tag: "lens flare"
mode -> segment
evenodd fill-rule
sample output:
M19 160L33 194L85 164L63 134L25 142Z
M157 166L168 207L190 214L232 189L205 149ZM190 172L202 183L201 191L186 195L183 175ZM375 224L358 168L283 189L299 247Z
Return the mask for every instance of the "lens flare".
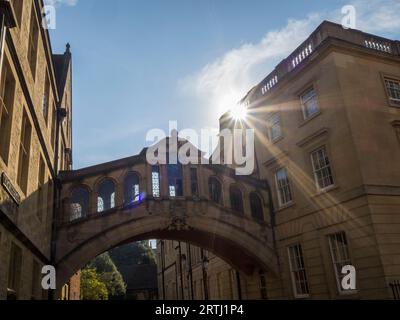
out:
M246 118L247 114L247 108L240 104L239 103L236 107L231 110L231 116L232 116L234 120L238 121L243 120Z

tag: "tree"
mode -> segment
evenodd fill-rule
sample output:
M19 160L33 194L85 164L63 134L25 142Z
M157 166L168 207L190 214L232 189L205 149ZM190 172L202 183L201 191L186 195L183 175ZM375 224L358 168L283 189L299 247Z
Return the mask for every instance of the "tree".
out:
M88 264L88 268L96 270L98 275L101 280L106 286L109 298L112 299L120 298L124 296L126 291L126 286L120 273L114 263L111 259L108 253L104 253L96 258Z
M82 270L81 277L81 300L108 300L108 293L107 288L103 281L100 278L95 269L86 268Z
M123 265L151 265L156 264L156 260L152 249L146 241L139 242L128 244L112 249L109 253L111 258L115 264L118 268Z

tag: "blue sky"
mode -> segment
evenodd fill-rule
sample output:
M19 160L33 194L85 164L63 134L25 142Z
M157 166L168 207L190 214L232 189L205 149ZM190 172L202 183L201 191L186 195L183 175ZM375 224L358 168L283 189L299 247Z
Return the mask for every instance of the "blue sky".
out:
M178 120L178 129L191 128L198 130L207 127L218 128L218 117L230 108L254 85L265 77L281 59L287 56L323 19L340 22L342 5L353 4L357 10L357 28L384 36L400 39L400 0L304 1L283 0L279 1L199 0L161 0L157 1L121 0L47 0L57 4L57 28L51 32L53 51L57 53L63 52L67 41L71 43L73 56L73 99L74 165L75 169L136 154L147 144L145 140L147 131L154 128L168 129L168 120Z

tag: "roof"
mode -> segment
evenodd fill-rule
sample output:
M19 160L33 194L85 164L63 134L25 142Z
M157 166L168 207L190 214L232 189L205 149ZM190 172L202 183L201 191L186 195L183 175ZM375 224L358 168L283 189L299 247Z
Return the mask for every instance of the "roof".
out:
M57 88L60 98L61 99L62 99L67 79L69 69L70 65L71 59L70 45L68 43L66 46L66 50L64 54L53 54L54 67L56 76Z

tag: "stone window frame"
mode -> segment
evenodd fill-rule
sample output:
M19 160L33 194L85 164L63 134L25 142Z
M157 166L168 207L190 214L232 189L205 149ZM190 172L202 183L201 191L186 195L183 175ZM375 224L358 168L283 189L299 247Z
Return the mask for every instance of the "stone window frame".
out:
M250 206L251 218L257 220L261 222L265 222L266 220L264 207L265 207L264 197L263 199L262 195L256 190L254 190L250 192L248 196ZM257 212L255 206L254 208L255 203L251 200L256 198L260 205L260 211L257 215ZM262 217L258 218L258 214Z
M21 122L21 130L19 142L18 167L17 183L23 193L26 195L28 191L29 183L29 177L31 160L32 138L33 133L32 130L32 124L27 111L23 106L23 112Z
M400 76L381 72L380 74L383 87L385 94L389 107L398 108L400 108L400 101L398 102L393 102L393 101L390 96L387 86L387 82L388 80L392 80L397 81L400 85Z
M22 277L24 262L24 253L23 249L20 245L13 241L11 241L10 246L8 263L7 284L7 295L10 293L14 293L16 298L18 299L20 294L22 281ZM19 254L19 261L14 261L15 258L14 254ZM15 247L16 251L14 253L13 250ZM15 288L11 288L12 285Z
M295 298L298 299L306 299L310 297L311 296L309 280L303 247L301 243L297 242L292 244L287 247L287 254L289 270L293 293ZM299 271L303 272L303 274L305 277L306 291L308 292L300 293L297 291L296 278L295 280L294 272L299 272ZM291 254L293 252L290 250L294 248L300 248L301 250L301 254L302 266L294 268L293 263L293 258Z
M160 165L155 165L151 166L151 193L154 198L160 198L161 196L161 169Z
M87 185L78 183L80 184L72 185L69 191L68 202L68 206L67 213L68 211L67 219L69 222L73 222L81 220L87 218L92 214L93 214L92 209L92 202L93 192L91 188ZM87 194L87 207L85 212L84 208L83 208L81 203L76 203L82 206L81 207L80 215L78 217L73 211L72 204L74 204L73 201L74 196L78 191L82 191L82 190L86 192ZM96 207L96 213L97 211L97 206ZM96 200L96 205L97 205L97 201Z
M213 175L208 178L208 196L211 202L215 203L215 204L220 206L224 206L225 201L224 196L224 185L222 179L221 179L215 175ZM212 186L211 188L212 182L211 184L212 180L214 180L218 183L220 188L219 201L217 202L212 192Z
M395 132L396 137L399 143L400 143L400 120L396 120L391 123L391 124Z
M6 148L5 150L1 149L0 153L4 153L5 158L0 155L0 159L7 167L9 162L11 147L10 140L12 135L13 127L13 120L15 112L16 97L18 90L18 83L16 74L14 66L11 62L12 61L6 52L4 52L4 57L2 63L1 75L2 79L1 87L5 89L6 84L6 80L10 74L14 83L14 91L12 94L12 101L10 105L8 110L3 101L3 98L0 98L0 126L3 126L2 122L3 114L4 110L7 110L9 124L9 127L6 133L2 132L2 137L0 145L2 141L4 144L1 148ZM8 140L5 144L3 139ZM4 93L6 95L5 90Z
M302 112L303 120L305 122L310 120L317 116L320 112L320 106L318 97L318 93L315 85L312 83L305 89L299 94L300 103ZM314 113L307 115L306 110L307 110L305 106L306 103L312 99L314 99L316 104L316 110ZM302 98L311 91L313 91L313 95L310 99L305 100Z
M312 167L313 171L313 175L317 191L321 193L326 191L335 187L335 180L333 172L333 168L331 158L326 145L321 145L310 153ZM325 186L321 186L318 177L317 172L321 171L327 170L325 169L329 168L330 174L330 178L332 182L331 184ZM321 168L317 169L314 157L314 154L322 150L323 150L325 154L325 156L328 160L328 164L325 164L325 166Z
M42 100L42 106L41 104L42 109L42 113L46 127L48 126L49 122L49 116L50 110L52 106L51 99L51 86L50 79L47 67L45 70L45 75L43 91Z
M353 265L352 253L350 248L350 244L348 234L343 230L338 230L340 231L331 232L325 235L327 239L329 250L330 263L333 271L336 282L337 290L339 295L346 295L353 294L357 293L357 290L344 290L341 286L341 280L336 265L340 263L346 263L343 265ZM347 259L343 259L340 261L336 261L333 252L332 237L342 235L346 241L346 250L348 255Z
M313 77L312 79L307 82L306 83L306 84L302 86L295 92L295 96L298 102L300 111L299 112L299 128L305 125L309 122L321 115L323 111L323 106L321 105L320 94L319 86L317 78ZM314 89L315 93L315 97L317 102L318 111L306 118L304 113L304 109L302 99L301 97L310 89Z
M268 169L269 175L269 181L276 181L275 175L278 170L282 168L288 169L290 165L290 153L285 151L284 151L269 160L265 164L264 162L264 167ZM291 179L289 179L292 195L292 201L286 205L280 207L280 202L277 188L276 187L276 182L274 182L275 186L271 188L273 203L277 204L276 209L276 213L280 213L282 211L290 208L296 205L295 201L294 196L296 192L296 186L292 183Z
M245 189L240 185L236 183L233 183L229 185L229 204L231 209L236 213L243 216L245 215L245 202L244 204L245 198ZM237 205L239 207L234 207ZM234 197L237 196L237 198ZM238 200L237 202L235 201Z
M276 112L272 112L272 113L268 115L267 122L267 127L268 139L271 143L275 143L279 141L284 138L282 121L282 117L279 111ZM279 135L275 137L273 137L272 132L272 128L278 123L279 125ZM277 121L273 121L274 117L276 119L277 117Z
M31 9L29 26L28 41L27 54L27 58L34 83L36 78L38 66L39 43L40 37L40 31L41 25L37 18L37 12L35 2L34 0L32 3Z
M139 172L133 170L129 170L125 172L123 182L123 206L127 206L140 203L141 199L141 191L143 188L143 181L142 177ZM137 178L137 184L133 184L134 195L134 199L129 201L126 198L128 191L126 190L127 184L127 180L133 177Z
M109 176L101 178L96 185L95 191L96 193L96 202L97 206L96 210L97 214L105 214L111 210L114 210L117 206L117 188L118 184L115 179ZM112 184L113 192L105 193L102 194L102 188L106 188L105 187L108 182L110 187ZM106 204L109 204L109 209L108 207ZM106 198L102 196L107 196ZM107 191L111 191L111 189ZM109 195L109 200L108 198Z
M281 209L290 206L293 202L293 189L291 183L291 179L290 179L288 170L286 166L281 166L275 170L274 178L279 207ZM281 171L285 171L286 175L287 184L283 186L279 186L278 178L277 174ZM290 200L283 202L281 191L282 188L287 188L290 195Z
M318 196L339 188L338 180L337 175L335 171L335 166L332 160L333 159L331 149L331 145L329 140L330 136L330 129L326 128L321 128L295 144L304 150L304 156L305 170L311 174L309 176L311 180L316 192L314 195L310 195L310 197ZM330 163L331 171L334 183L334 184L328 187L323 189L319 188L315 178L314 171L311 154L317 150L322 147L325 147Z

